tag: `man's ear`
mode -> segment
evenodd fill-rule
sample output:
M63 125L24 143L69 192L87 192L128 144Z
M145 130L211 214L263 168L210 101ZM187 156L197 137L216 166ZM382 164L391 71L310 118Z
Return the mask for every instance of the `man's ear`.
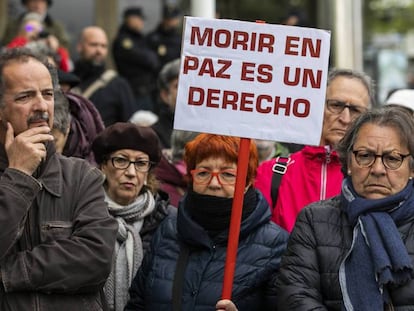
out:
M168 103L169 101L169 94L168 90L165 89L161 89L159 95L160 93L160 97L161 99L164 103Z

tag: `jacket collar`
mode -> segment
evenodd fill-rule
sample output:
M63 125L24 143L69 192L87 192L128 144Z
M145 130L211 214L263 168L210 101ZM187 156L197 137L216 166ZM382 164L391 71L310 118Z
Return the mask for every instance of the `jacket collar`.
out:
M184 205L185 200L183 198L179 204L177 216L177 228L179 237L191 246L198 247L204 247L211 248L214 243L222 244L226 244L229 232L228 230L224 231L218 235L214 242L210 238L206 230L197 223L193 221ZM257 199L258 201L255 209L249 217L244 220L241 224L239 237L242 239L249 235L253 231L257 228L270 221L271 217L270 209L267 202L259 191L256 190Z
M335 162L339 162L339 160L338 153L329 146L310 146L306 145L301 151L298 152L302 152L307 158L317 158L324 159L329 157L331 159L329 160L334 160Z
M55 147L54 143L46 143L47 153L46 160L42 163L40 165L33 175L33 178L36 178L48 192L57 197L61 197L62 193L63 184L62 175L62 168L59 159L59 155L56 154ZM8 166L8 162L7 155L4 148L4 145L0 144L0 170L2 174Z

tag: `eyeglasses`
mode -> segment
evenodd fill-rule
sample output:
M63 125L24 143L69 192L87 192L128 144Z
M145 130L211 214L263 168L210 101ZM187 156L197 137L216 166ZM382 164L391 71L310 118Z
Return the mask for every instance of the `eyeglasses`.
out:
M372 152L367 151L363 150L354 150L352 152L358 165L362 167L371 167L375 162L377 158L381 158L382 163L387 169L394 170L398 169L402 164L406 157L410 156L410 154L401 154L396 152L386 153L379 155Z
M236 170L232 169L229 169L221 170L217 172L213 172L209 170L201 168L202 169L195 169L190 171L192 175L194 182L201 185L205 185L210 183L213 177L217 177L218 181L221 185L231 185L235 184L236 180Z
M365 107L360 106L356 105L352 105L342 101L330 99L326 100L327 107L330 112L334 114L341 114L344 110L347 107L352 118L354 118L367 111L368 109Z
M146 160L131 161L128 159L120 157L112 157L111 160L113 166L118 169L126 169L132 164L134 164L135 169L140 172L148 172L153 162Z

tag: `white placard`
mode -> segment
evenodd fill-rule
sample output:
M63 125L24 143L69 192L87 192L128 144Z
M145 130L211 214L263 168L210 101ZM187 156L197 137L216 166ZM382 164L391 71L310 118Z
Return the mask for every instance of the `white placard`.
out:
M319 145L322 128L330 44L330 35L328 31L310 28L219 19L210 19L191 17L185 17L180 73L174 124L175 129L203 132L249 138L254 138L311 145Z

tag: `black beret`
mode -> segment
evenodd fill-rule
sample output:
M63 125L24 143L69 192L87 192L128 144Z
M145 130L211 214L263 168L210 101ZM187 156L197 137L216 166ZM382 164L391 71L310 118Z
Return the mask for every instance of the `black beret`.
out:
M126 18L130 16L138 16L142 18L143 19L145 19L145 16L143 12L142 8L138 7L130 7L126 9L123 14L123 17Z
M161 160L161 152L160 143L157 135L152 128L138 126L132 123L124 122L119 122L109 126L96 137L92 144L92 149L97 163L100 164L105 160L109 154L115 151L123 149L129 149L138 150L148 154L150 161L157 163Z
M47 0L48 6L51 6L52 4L52 0ZM26 4L28 0L23 0L21 1L23 5L27 5Z

